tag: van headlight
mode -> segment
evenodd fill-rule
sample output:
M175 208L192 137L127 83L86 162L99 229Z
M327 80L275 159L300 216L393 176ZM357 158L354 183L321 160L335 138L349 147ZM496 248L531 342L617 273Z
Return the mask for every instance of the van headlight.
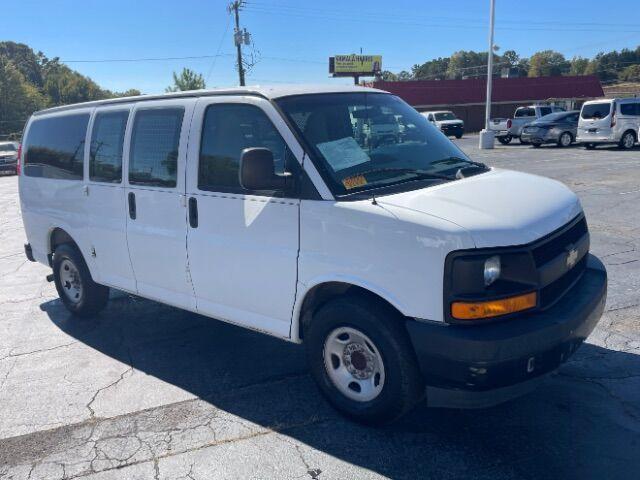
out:
M501 264L500 257L496 255L489 258L485 261L484 266L484 282L485 286L489 286L495 282L500 276L501 272Z
M532 308L537 302L537 295L529 295L538 290L538 273L530 250L526 247L500 247L488 249L475 249L455 251L448 254L445 263L443 290L445 320L453 322L471 320L479 320L506 315Z

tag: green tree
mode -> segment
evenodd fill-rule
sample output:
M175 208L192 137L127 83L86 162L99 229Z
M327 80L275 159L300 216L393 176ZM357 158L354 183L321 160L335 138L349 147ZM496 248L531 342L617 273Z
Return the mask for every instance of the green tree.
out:
M456 51L449 59L447 70L447 78L452 79L460 79L464 77L468 77L479 76L486 73L487 61L487 52L463 51ZM494 55L494 60L499 63L499 58Z
M82 75L66 66L57 62L57 60L43 69L44 74L43 91L50 99L51 105L61 105L103 99L112 96L111 92L102 89L91 79Z
M520 56L513 50L508 50L503 53L502 58L502 62L506 65L504 66L508 66L512 68L517 67L518 64L520 60Z
M19 69L10 61L5 57L0 54L0 134L4 135L12 135L12 139L21 132L27 119L33 112L46 106L46 101L38 89L27 81Z
M174 85L166 88L166 92L172 92L194 90L202 89L206 88L205 81L202 75L195 72L187 68L184 68L179 76L173 71L173 77Z
M619 80L629 82L640 82L640 67L639 63L634 65L631 65L624 68L620 73L618 77Z
M550 50L546 50L535 53L529 60L530 66L528 72L528 77L549 76L557 76L567 74L570 69L570 64L561 53Z
M440 57L440 58L431 60L421 64L417 64L412 67L411 75L413 79L424 79L429 80L442 79L446 78L449 61L449 57Z
M569 75L585 75L590 61L586 58L578 56L574 56L570 62L570 66Z

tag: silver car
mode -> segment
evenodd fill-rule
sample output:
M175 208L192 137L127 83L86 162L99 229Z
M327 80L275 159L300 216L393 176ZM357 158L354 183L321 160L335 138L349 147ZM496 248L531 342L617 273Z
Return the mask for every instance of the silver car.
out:
M535 121L528 124L522 129L521 140L525 143L531 143L533 147L539 147L544 144L554 144L560 147L568 147L575 141L576 137L580 111L570 111L552 113L544 116Z
M19 145L17 142L0 142L0 173L10 173L17 174L17 165Z

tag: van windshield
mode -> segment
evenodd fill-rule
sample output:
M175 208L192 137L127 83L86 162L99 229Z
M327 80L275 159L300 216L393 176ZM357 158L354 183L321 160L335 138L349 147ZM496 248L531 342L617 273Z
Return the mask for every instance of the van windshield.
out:
M581 117L584 119L601 119L606 117L609 115L611 108L611 102L604 102L600 103L589 104L583 105L581 113Z
M393 187L409 190L444 181L454 180L459 169L463 168L465 176L486 171L483 166L470 161L462 151L450 141L422 115L399 98L388 93L357 93L311 94L280 98L277 102L287 118L307 146L314 162L334 195L340 196L382 188Z

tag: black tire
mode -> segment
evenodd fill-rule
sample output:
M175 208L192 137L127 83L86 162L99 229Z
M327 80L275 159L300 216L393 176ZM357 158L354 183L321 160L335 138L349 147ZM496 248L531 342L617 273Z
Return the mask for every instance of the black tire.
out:
M539 143L532 143L532 147L535 148L540 148L541 146L541 144Z
M455 138L457 139L461 139L463 135L462 133L457 133L456 135L455 133Z
M346 416L360 423L380 425L391 422L411 410L424 396L425 388L424 381L419 369L413 348L398 313L381 302L377 302L360 296L344 296L329 301L318 309L305 329L304 335L307 357L311 372L323 395L333 407ZM352 400L339 390L329 376L324 358L325 344L335 330L342 327L354 329L368 337L379 352L385 372L381 390L376 397L368 401ZM340 358L334 355L329 361ZM338 362L343 362L344 356Z
M591 150L595 149L595 144L591 143L587 143L586 145L585 143L585 147L587 150Z
M55 250L53 256L53 272L55 285L59 295L66 308L74 315L80 317L85 318L93 316L100 312L107 304L109 296L109 288L95 283L92 278L82 255L75 246L68 244L61 244ZM68 292L70 288L69 283L63 280L63 269L68 270L70 265L76 269L78 283L81 287L81 293L79 293L76 300L72 300Z
M636 137L633 131L626 131L622 136L619 143L619 147L622 149L628 150L633 149L634 146L636 141Z
M508 145L512 140L514 138L510 135L505 135L507 136L503 136L497 137L497 138L500 143L504 145Z
M569 147L573 141L573 137L571 133L569 132L564 132L558 137L557 146L561 148Z

